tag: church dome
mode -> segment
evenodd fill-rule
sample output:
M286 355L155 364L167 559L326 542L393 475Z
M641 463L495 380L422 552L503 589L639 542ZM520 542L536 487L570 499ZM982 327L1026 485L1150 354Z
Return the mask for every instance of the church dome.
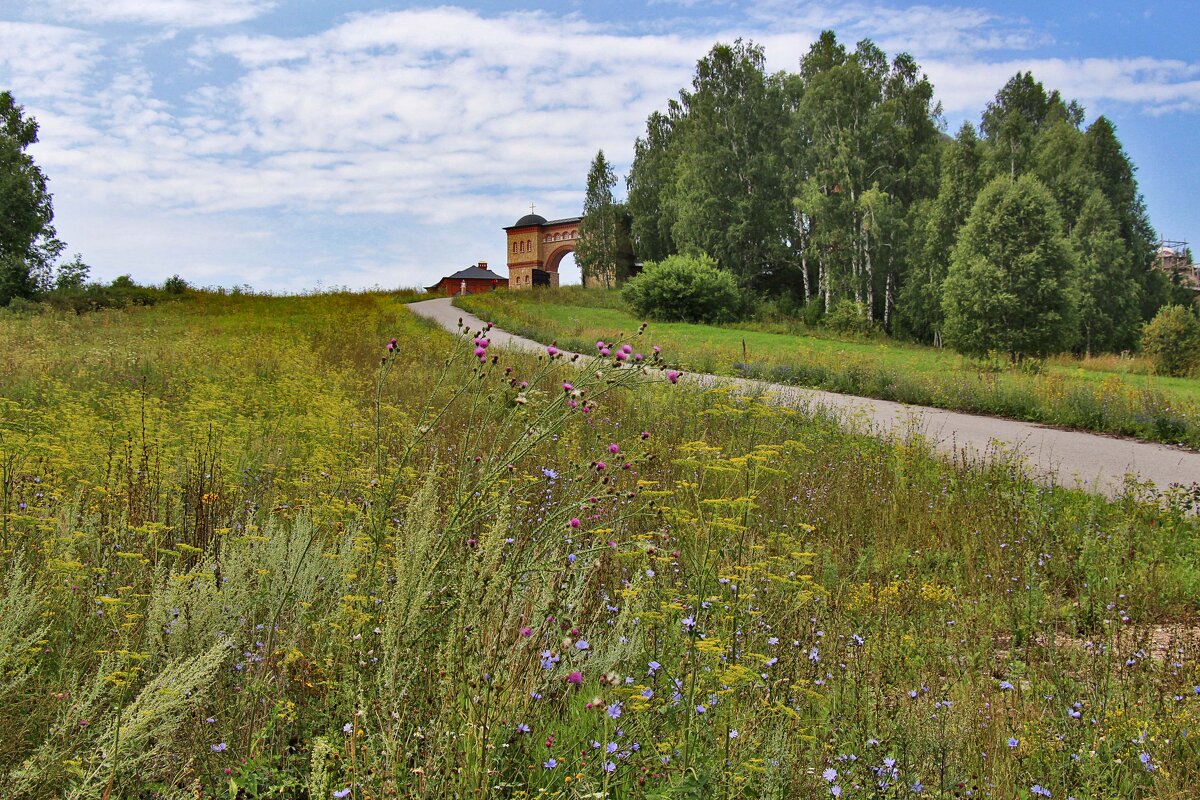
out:
M520 227L534 225L542 225L548 221L543 217L534 213L530 213L520 218L513 227Z

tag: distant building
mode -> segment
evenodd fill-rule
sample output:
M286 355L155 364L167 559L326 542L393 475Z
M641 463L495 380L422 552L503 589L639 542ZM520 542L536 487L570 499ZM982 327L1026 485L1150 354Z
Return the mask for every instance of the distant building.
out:
M1192 253L1186 241L1159 240L1156 248L1155 263L1156 267L1166 273L1176 284L1200 292L1200 266L1192 262Z
M501 288L507 288L509 280L488 269L488 263L482 261L477 264L450 275L444 277L434 286L424 287L431 293L452 296L463 294L473 294L489 292Z
M508 265L512 290L525 290L538 286L557 287L559 283L558 269L563 256L574 251L579 235L578 230L583 217L572 217L548 221L540 215L530 213L520 218L514 225L504 228L507 237Z

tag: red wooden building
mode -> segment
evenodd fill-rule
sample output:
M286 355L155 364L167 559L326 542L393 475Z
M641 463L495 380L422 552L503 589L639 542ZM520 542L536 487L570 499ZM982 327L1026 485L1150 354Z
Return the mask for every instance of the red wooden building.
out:
M479 262L478 264L442 278L438 283L433 286L425 287L428 292L448 296L463 294L473 294L493 291L499 288L507 288L509 280L488 269L487 262Z

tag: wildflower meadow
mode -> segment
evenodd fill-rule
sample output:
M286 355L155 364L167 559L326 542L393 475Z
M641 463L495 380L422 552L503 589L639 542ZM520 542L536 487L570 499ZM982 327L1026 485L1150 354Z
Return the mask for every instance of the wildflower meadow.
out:
M0 797L22 798L295 798L484 797L909 798L1194 798L1200 786L1200 530L1189 490L1152 491L1132 483L1117 502L1028 482L1011 456L945 463L917 435L879 439L820 412L776 408L769 399L679 385L670 343L648 329L606 334L585 357L500 352L485 329L446 334L408 313L403 292L274 297L197 292L150 308L0 318Z

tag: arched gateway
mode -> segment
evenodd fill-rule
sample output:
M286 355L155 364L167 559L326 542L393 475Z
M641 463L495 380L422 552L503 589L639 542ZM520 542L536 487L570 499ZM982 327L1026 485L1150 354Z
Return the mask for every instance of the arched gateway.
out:
M509 290L526 290L538 286L558 287L559 283L558 267L563 257L574 250L579 237L579 226L583 217L573 217L547 221L543 216L531 213L520 218L514 225L504 228L507 234Z

